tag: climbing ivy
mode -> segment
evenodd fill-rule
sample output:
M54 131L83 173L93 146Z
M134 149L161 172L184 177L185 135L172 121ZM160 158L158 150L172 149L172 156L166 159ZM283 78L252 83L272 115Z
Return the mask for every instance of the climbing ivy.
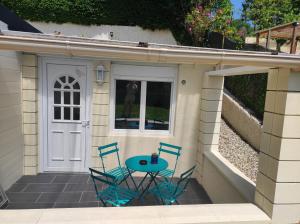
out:
M191 4L191 0L107 0L0 0L1 3L12 10L18 15L24 19L34 21L39 21L60 23L64 23L68 22L77 24L90 25L99 25L103 24L108 25L116 25L139 26L145 29L170 29L172 32L175 38L179 43L189 45L191 44L191 38L185 28L185 15L190 10Z

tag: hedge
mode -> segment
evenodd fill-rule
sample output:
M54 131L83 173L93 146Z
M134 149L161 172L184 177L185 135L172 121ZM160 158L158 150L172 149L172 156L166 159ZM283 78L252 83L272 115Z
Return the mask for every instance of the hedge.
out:
M1 3L12 10L18 15L24 19L35 21L39 21L61 23L69 22L77 24L90 25L92 24L97 25L105 24L106 25L116 25L139 26L145 29L170 29L178 42L182 44L188 45L192 44L190 35L186 31L184 22L186 13L191 8L191 0L0 0Z
M252 110L254 114L258 119L263 120L264 109L266 93L267 86L267 82L268 74L258 74L256 75L248 75L228 77L225 78L225 85L226 89L236 97L242 102L243 102L246 107Z

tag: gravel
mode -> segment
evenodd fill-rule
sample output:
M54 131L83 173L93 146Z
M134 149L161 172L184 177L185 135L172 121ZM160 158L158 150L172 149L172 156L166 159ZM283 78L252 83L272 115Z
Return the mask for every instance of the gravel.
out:
M220 137L219 150L220 154L224 157L229 161L242 172L253 181L256 182L256 180L258 169L258 152L256 151L248 144L234 131L233 131L223 119L221 122L221 130Z

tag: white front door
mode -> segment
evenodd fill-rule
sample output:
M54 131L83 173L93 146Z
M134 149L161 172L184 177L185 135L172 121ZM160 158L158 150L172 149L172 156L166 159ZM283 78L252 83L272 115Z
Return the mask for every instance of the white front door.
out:
M86 130L89 126L89 122L87 118L86 106L87 67L82 65L67 65L47 63L46 66L47 93L47 143L47 147L44 167L46 171L68 171L77 172L84 171L84 167L86 166Z

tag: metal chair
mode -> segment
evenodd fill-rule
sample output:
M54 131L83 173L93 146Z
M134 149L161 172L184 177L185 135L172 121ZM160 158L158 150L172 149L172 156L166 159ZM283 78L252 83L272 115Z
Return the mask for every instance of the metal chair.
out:
M101 159L103 170L104 173L114 176L114 177L119 185L121 183L125 180L127 186L129 189L129 186L127 180L126 180L129 175L129 171L130 172L126 167L122 167L120 162L119 153L118 143L117 142L106 145L100 146L98 147L99 153L99 155ZM106 170L104 160L105 157L110 156L114 156L112 155L116 155L117 159L117 165L116 167L109 170Z
M193 166L193 167L181 174L180 179L176 182L178 183L174 183L171 181L164 181L159 183L155 186L149 190L149 193L152 193L156 198L161 200L162 204L169 205L175 203L180 204L177 200L178 197L182 195L185 191L190 179L193 172L196 166Z
M115 206L119 207L125 205L138 196L137 192L134 191L120 186L117 184L116 179L115 177L109 174L101 172L91 168L89 168L94 185L96 193L97 199L101 201L105 207L109 204L113 206ZM99 190L97 184L99 182L103 185L101 190Z
M158 176L164 177L165 179L170 178L172 179L174 175L176 168L179 156L180 156L180 152L182 148L182 147L169 144L161 142L160 143L160 147L158 148L159 154L160 157L162 153L165 153L170 154L176 157L175 165L174 165L173 169L166 169L160 172L159 172Z

